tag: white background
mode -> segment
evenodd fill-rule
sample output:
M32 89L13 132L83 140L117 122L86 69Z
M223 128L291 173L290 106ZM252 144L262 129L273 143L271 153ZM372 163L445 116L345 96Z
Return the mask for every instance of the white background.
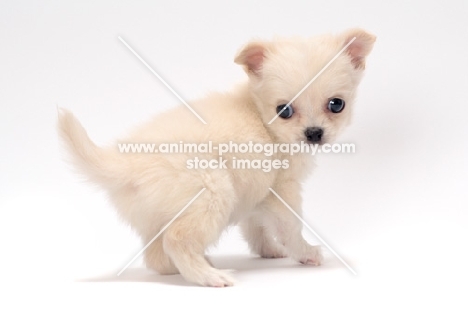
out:
M189 2L127 1L1 1L0 9L0 266L3 297L0 301L11 309L27 304L35 308L43 305L51 309L140 309L165 310L183 306L210 309L249 309L252 304L263 309L298 308L306 309L419 310L426 306L447 310L466 310L467 246L467 142L468 30L466 1L393 1L383 4L373 1L291 1L285 1ZM163 277L144 269L140 259L119 278L115 275L142 247L137 237L117 218L102 192L80 180L64 162L55 129L58 105L76 113L96 143L110 142L139 122L180 103L127 49L116 37L123 36L184 99L194 99L211 90L227 90L235 83L246 78L243 71L233 63L234 54L249 39L291 35L310 36L327 32L336 32L359 25L376 34L378 39L367 65L367 72L361 86L353 124L340 140L358 145L355 155L318 156L318 168L305 186L304 216L307 222L359 273L355 277L327 251L323 267L303 267L289 260L263 260L250 256L236 229L229 230L212 253L213 262L220 268L231 269L238 282L235 287L222 289L201 288L189 285L179 275ZM312 243L318 241L308 232L303 232Z

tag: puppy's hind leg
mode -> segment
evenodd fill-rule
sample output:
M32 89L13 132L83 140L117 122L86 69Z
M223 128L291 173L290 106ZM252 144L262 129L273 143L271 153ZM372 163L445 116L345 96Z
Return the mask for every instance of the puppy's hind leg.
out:
M163 236L159 236L156 240L151 243L145 251L144 257L145 261L147 267L158 272L163 275L174 274L180 273L170 258L165 252L163 246ZM149 241L152 239L148 239L148 243Z
M168 227L163 237L163 246L165 251L170 257L179 271L186 280L205 286L220 287L232 286L234 282L230 275L222 271L212 267L205 257L205 249L210 245L216 242L224 229L227 227L232 210L232 202L229 202L225 199L224 194L215 193L207 189L185 212Z

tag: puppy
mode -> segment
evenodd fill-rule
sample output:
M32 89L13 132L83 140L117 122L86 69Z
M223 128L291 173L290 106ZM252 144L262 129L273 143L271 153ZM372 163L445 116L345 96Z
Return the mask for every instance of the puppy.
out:
M233 285L233 280L230 275L213 267L205 258L205 249L216 242L228 225L239 225L252 251L264 258L290 257L303 264L320 265L322 258L319 247L309 245L301 235L302 224L295 216L269 189L273 189L292 209L301 215L301 184L312 169L313 161L310 154L298 154L276 153L270 156L260 153L242 154L243 158L251 161L278 160L287 166L267 171L260 169L234 169L233 164L240 155L233 151L222 154L228 168L188 168L187 164L196 157L200 160L217 160L218 152L195 153L122 153L115 145L105 148L97 147L74 116L65 109L59 112L59 132L77 168L106 191L121 217L141 236L143 243L148 244L202 189L206 189L145 250L144 257L146 265L162 274L180 273L188 281L207 286L221 287ZM249 80L228 93L214 93L189 105L208 123L204 124L190 110L182 106L158 115L151 121L137 128L118 143L206 143L210 141L214 145L228 142L269 144L292 143L322 144L331 142L349 124L358 86L365 67L365 61L373 46L376 37L360 29L352 29L337 35L326 35L305 39L276 39L272 41L254 41L247 44L237 55L234 61L244 67ZM354 38L354 40L315 81L302 92L289 107L285 106L334 56ZM270 122L278 114L278 119Z

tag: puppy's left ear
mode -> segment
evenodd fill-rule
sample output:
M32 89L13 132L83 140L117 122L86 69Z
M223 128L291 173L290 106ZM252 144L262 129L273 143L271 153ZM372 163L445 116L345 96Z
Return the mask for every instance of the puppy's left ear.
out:
M249 75L252 74L258 77L262 76L261 75L261 70L263 66L264 61L266 57L268 44L265 42L257 41L251 42L242 48L233 61L236 63L243 66L245 70Z
M355 29L351 29L347 31L342 35L343 41L343 47L347 44L354 38L356 39L347 47L346 51L351 58L351 62L354 64L355 68L363 70L365 67L365 60L368 55L371 51L376 40L376 36L373 35L367 32L362 29L357 28Z

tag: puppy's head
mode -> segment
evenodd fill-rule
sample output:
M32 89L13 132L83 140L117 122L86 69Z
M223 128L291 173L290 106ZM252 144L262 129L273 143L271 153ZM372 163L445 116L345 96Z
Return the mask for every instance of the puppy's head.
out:
M250 90L265 125L277 140L283 142L305 142L322 144L331 142L342 129L349 123L357 88L364 70L366 57L372 49L375 40L374 36L360 29L353 29L338 35L327 35L306 39L277 39L273 41L257 41L247 44L235 58L235 62L242 65L249 76ZM294 98L289 108L284 107ZM278 117L273 120L278 113Z

